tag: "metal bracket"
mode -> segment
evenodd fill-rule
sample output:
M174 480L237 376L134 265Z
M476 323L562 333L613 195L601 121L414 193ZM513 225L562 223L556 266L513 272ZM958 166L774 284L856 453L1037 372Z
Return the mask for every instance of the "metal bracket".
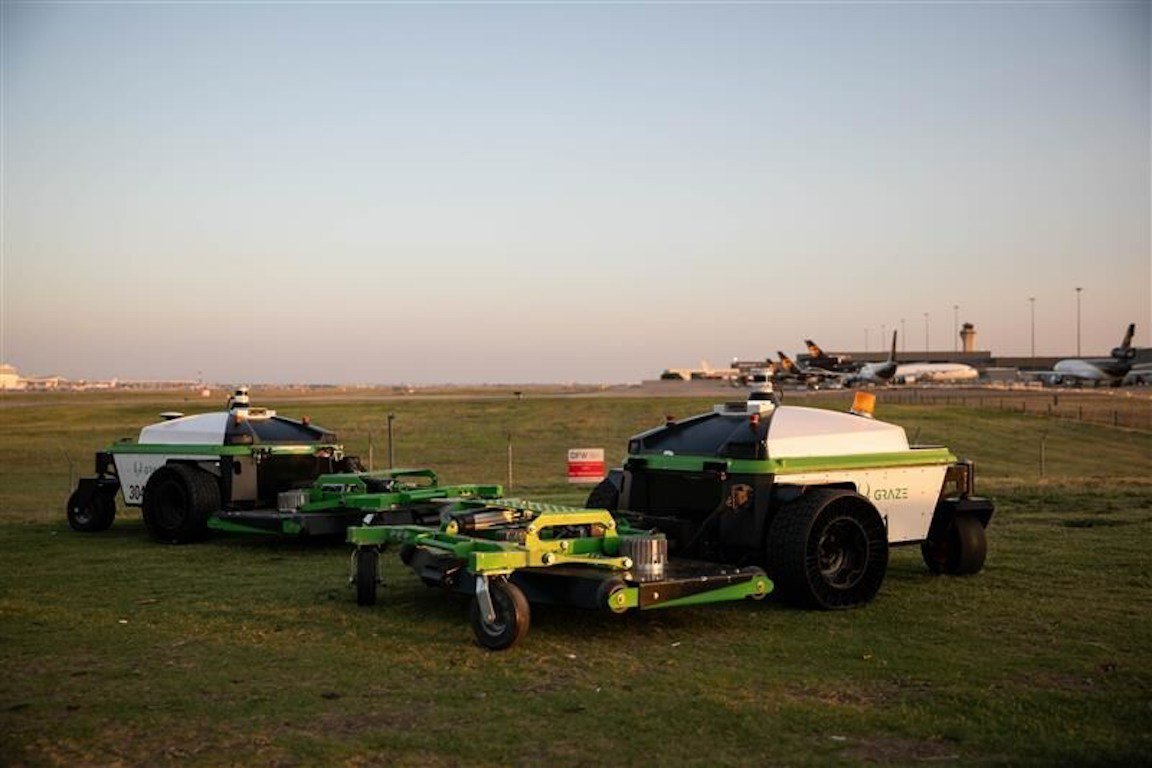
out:
M495 611L492 603L488 587L488 578L483 575L477 575L475 592L479 607L485 622L489 624L495 623L496 619Z

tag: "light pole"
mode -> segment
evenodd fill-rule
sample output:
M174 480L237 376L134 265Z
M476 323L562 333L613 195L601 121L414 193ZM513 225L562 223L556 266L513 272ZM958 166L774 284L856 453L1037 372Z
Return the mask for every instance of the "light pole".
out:
M959 329L958 314L959 306L955 304L953 305L954 315L954 353L958 352Z
M1081 354L1081 303L1080 299L1081 295L1082 287L1075 287L1076 295L1077 322L1076 335L1076 354L1078 358Z
M929 344L929 313L924 311L925 333L925 357L927 358L930 347Z
M1030 319L1031 323L1030 342L1030 356L1035 359L1035 297L1029 297L1030 307Z

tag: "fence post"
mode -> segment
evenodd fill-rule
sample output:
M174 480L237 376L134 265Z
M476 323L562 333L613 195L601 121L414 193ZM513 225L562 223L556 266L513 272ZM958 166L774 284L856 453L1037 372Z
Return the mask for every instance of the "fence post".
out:
M394 455L394 437L393 424L395 417L395 413L389 413L387 417L388 439L388 453L389 469L395 468Z
M513 450L512 431L507 431L507 463L508 491L511 491L513 484Z

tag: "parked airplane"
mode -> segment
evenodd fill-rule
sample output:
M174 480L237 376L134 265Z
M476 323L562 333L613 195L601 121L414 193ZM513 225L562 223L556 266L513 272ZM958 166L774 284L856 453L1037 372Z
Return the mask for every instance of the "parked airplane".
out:
M740 375L740 371L733 368L714 369L705 361L701 361L701 367L697 369L667 369L663 371L660 378L666 380L734 380Z
M860 365L856 363L851 363L849 357L845 356L827 354L812 339L806 339L805 343L808 350L808 358L801 362L814 369L822 369L834 372L851 372L859 369Z
M777 351L780 362L775 371L775 380L780 381L795 381L811 387L820 385L829 379L839 380L840 375L829 371L814 368L795 362L782 351Z
M931 382L946 382L950 383L976 380L979 376L979 372L974 367L960 363L909 363L898 365L893 379L898 383Z
M866 384L890 384L897 373L898 367L896 360L896 352L897 332L893 330L891 347L889 355L885 361L879 362L865 363L856 371L846 376L844 380L845 386L850 386Z
M1138 351L1132 345L1135 327L1134 323L1129 325L1120 345L1111 351L1111 356L1106 358L1071 358L1058 361L1051 371L1034 371L1026 373L1049 384L1081 384L1089 382L1096 386L1103 384L1118 387L1135 368L1136 378L1140 378L1149 367L1149 363L1133 364Z

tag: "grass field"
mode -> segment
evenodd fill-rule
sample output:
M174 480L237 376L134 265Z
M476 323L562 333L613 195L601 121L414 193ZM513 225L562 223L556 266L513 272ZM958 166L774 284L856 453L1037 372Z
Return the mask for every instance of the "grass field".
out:
M1152 734L1152 433L969 406L886 405L881 393L878 416L903 425L921 443L942 443L977 462L979 487L997 499L985 571L969 578L930 578L916 549L896 549L881 595L864 610L810 614L769 601L620 616L539 607L525 642L508 653L486 653L471 642L464 604L427 589L387 556L382 606L358 609L347 583L347 546L219 536L199 545L172 547L149 542L137 514L124 512L106 534L82 535L69 531L62 512L71 478L91 472L91 453L119 436L132 436L160 410L215 407L156 395L5 396L0 413L0 765L277 764L420 765L745 764L1122 764L1147 762ZM710 399L498 396L467 398L285 398L263 403L336 429L352 452L386 463L386 415L395 414L397 463L434 466L446 482L507 481L510 434L515 495L578 503L585 493L564 483L565 449L600 446L618 460L627 436L664 419L703 411ZM841 408L846 395L820 401Z

